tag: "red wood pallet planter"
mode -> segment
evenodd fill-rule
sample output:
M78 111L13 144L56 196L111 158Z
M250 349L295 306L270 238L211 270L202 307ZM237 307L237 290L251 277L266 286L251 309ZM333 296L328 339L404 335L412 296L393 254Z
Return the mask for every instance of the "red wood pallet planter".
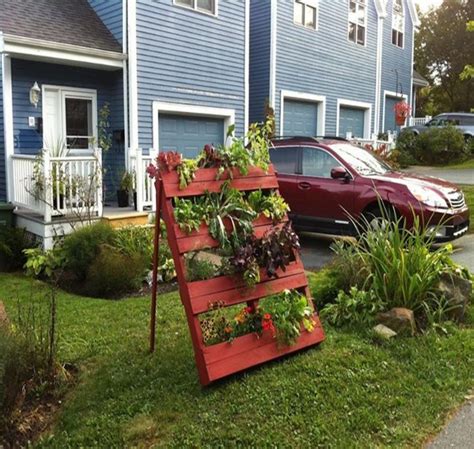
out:
M262 269L260 282L254 287L250 288L237 276L222 276L208 280L190 282L186 280L184 256L187 252L219 247L219 243L210 236L207 226L203 225L199 230L187 235L181 230L175 220L173 208L173 198L203 195L206 191L219 192L223 184L230 176L226 173L216 181L216 169L198 169L192 182L184 189L179 189L177 172L159 173L160 178L155 181L157 200L157 224L161 215L166 225L168 241L175 264L181 300L184 306L192 339L197 367L201 384L207 385L214 381L249 368L317 344L323 341L325 337L318 315L314 313L316 325L314 331L310 332L303 330L295 345L280 347L270 334L265 333L260 336L250 334L239 337L232 341L206 346L203 340L199 315L209 311L209 304L218 301L225 307L241 304L254 304L264 297L279 293L286 289L294 289L304 292L310 303L312 303L306 275L299 255L286 267L286 271L279 270L277 277L270 279ZM248 175L243 176L235 170L229 185L241 191L251 191L261 189L269 189L278 190L278 183L273 167L266 172L258 168L250 168ZM155 228L155 261L150 342L152 351L154 346L156 307L156 263L158 256L159 226ZM261 216L254 223L254 235L260 237L276 227L271 220ZM281 226L289 219L285 218L278 226Z

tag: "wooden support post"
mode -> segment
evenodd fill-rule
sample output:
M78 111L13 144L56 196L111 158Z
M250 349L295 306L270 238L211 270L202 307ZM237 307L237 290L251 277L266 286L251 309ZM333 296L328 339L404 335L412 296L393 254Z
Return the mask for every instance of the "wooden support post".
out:
M150 353L155 352L156 334L156 315L157 299L158 277L159 255L160 227L162 203L162 192L161 177L155 180L155 192L157 199L157 204L155 218L154 246L153 261L152 288L152 295L150 319Z

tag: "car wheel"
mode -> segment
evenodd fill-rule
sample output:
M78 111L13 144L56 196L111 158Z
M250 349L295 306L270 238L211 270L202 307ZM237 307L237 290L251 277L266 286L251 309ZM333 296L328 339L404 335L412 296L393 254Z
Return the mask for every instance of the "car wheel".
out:
M392 223L397 221L397 216L396 212L394 208L390 206L385 207L383 211L379 208L372 209L368 211L363 214L362 224L362 228L364 231L373 230L381 230L385 229L390 222Z

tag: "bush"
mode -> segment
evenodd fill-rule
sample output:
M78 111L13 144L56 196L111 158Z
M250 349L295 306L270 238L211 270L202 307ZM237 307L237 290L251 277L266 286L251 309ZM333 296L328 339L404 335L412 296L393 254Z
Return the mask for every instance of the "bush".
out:
M334 267L330 267L322 269L310 277L309 281L311 290L315 305L319 310L328 304L334 302L340 290L344 290L345 283L340 274Z
M462 132L451 125L440 128L433 128L419 135L416 142L416 151L415 156L421 163L425 163L431 165L437 164L438 165L455 162L463 160L469 156L469 149Z
M137 253L128 255L124 255L116 248L110 245L104 244L99 247L99 252L88 269L84 286L85 293L90 296L97 297L116 297L121 294L136 291L140 288L146 273L148 261L145 260L142 255Z
M102 245L114 245L115 230L109 225L103 222L84 227L65 237L63 244L63 251L66 269L70 269L79 280L84 280L89 270L89 268L96 258Z
M5 226L0 226L0 271L13 271L22 269L26 261L26 256L23 251L30 248L34 247L34 243L31 237L24 228L13 228Z
M211 261L204 258L200 258L197 253L190 258L186 258L186 277L188 282L198 281L211 279L215 277L219 274L219 268L213 263Z
M408 131L402 131L398 137L396 143L396 149L398 152L398 162L401 167L408 167L409 165L413 165L417 163L416 157L417 145L417 137L414 132Z

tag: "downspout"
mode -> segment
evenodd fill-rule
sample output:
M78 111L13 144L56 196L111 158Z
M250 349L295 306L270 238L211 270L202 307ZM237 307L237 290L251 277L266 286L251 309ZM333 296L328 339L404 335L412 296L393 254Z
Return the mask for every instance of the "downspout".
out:
M277 42L277 0L271 0L271 27L270 31L271 35L270 38L270 69L269 92L269 104L275 111L275 99L276 77L276 64Z
M374 128L374 134L378 136L380 129L380 122L382 102L381 95L382 73L383 51L383 41L384 21L385 15L378 15L377 32L377 42L376 65L376 72L375 95L375 105Z
M137 60L137 43L136 20L136 0L127 0L127 22L128 44L128 88L129 102L129 145L132 152L136 151L139 147L138 128L138 101Z
M127 60L123 60L123 86L124 130L124 140L125 162L125 167L127 171L130 169L129 138L129 124L128 91L128 64ZM127 0L123 0L122 7L122 52L128 55L128 23L127 4Z

